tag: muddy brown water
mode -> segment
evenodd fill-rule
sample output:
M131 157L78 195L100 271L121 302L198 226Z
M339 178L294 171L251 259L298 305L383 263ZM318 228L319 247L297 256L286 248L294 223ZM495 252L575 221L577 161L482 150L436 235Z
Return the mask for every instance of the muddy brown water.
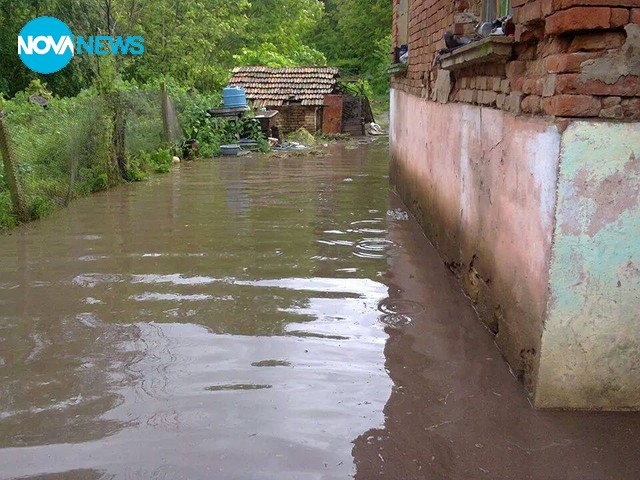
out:
M334 146L328 156L277 159L221 159L181 165L171 174L76 201L71 207L0 238L0 478L58 479L349 479L640 479L640 417L635 413L542 412L533 410L458 285L389 186L386 146L379 141L376 145Z

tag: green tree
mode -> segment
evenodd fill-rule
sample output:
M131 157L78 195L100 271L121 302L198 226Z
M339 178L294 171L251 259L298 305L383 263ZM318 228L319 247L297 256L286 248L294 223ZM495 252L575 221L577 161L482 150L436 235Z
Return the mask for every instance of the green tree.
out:
M341 68L345 74L361 75L371 80L378 92L385 91L388 87L388 79L385 68L389 62L391 43L391 28L393 8L393 0L325 0L324 15L310 35L309 42L325 54L329 62Z
M293 66L316 65L326 65L326 59L323 53L308 44L307 40L321 18L323 9L322 3L317 0L252 0L247 12L247 29L242 38L242 49L234 57L236 63L242 65Z

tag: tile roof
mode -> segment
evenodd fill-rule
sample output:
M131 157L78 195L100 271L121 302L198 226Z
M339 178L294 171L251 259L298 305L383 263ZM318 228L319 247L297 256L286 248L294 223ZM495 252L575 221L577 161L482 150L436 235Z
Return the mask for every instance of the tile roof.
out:
M288 101L300 101L302 105L322 105L324 96L334 92L339 74L339 70L334 67L285 67L281 68L255 66L251 67L237 67L233 69L233 73L229 86L241 86L245 88L248 101L257 107L268 106L278 106Z

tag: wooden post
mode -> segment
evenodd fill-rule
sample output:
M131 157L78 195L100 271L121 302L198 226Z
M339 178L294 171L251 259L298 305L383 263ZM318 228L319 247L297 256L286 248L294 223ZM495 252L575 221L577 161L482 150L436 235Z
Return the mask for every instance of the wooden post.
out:
M168 96L165 82L161 82L161 99L162 117L164 137L166 142L171 142L171 133L169 115L169 98Z
M14 158L11 151L8 127L4 112L0 107L0 154L2 155L5 178L8 186L14 211L22 222L29 222L29 214L19 180L17 170L17 163Z
M112 146L115 166L121 178L124 178L126 174L126 160L125 141L126 119L125 107L121 92L117 91L113 97L113 127Z

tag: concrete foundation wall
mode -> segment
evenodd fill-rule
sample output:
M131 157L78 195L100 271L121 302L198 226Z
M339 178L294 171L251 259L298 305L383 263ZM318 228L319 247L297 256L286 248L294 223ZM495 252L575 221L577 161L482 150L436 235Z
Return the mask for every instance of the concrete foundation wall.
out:
M610 123L581 121L571 124L563 135L556 225L550 277L550 293L548 313L542 338L542 352L536 392L536 404L543 407L559 407L616 409L640 407L640 123Z
M640 385L637 374L624 371L638 361L637 341L620 342L623 331L638 336L638 296L629 290L622 294L616 282L608 283L616 268L633 277L626 288L638 290L638 270L623 263L633 257L632 266L639 265L638 254L630 239L640 237L637 196L633 219L625 220L613 236L625 249L615 268L616 257L605 261L597 241L578 258L570 253L575 238L556 229L556 217L580 215L584 222L596 206L575 208L567 198L574 184L582 182L585 202L590 198L594 172L588 169L577 177L572 171L585 153L592 158L593 169L604 157L597 150L581 147L578 139L588 135L587 122L574 123L562 134L551 119L518 116L499 110L464 104L438 104L398 90L391 90L391 134L392 178L399 192L445 260L458 275L484 321L496 334L496 341L516 374L532 392L537 388L536 403L543 407L614 408L633 406L627 401L623 406L620 399L593 403L602 390L605 374L591 383L597 393L587 402L580 402L586 387L574 383L589 376L591 354L581 354L569 359L580 346L580 334L563 341L568 329L575 328L592 338L594 331L609 338L609 348L591 350L594 359L618 355L603 371L614 367L621 378L635 377L625 387L625 395ZM580 278L565 271L584 261L583 269L589 270L597 255L605 272L590 280L589 292L607 296L617 293L618 309L635 307L632 313L620 314L609 311L600 300L584 300L571 309L567 305L575 300L565 295ZM620 148L609 175L621 175L618 169L631 169L638 178L637 161L631 161L629 145L637 141L629 130L616 135L628 138ZM604 207L609 219L620 217L608 207ZM600 325L600 314L610 320ZM592 325L591 333L584 330L586 323ZM638 183L625 181L625 185L631 188ZM640 396L631 403L640 407ZM610 124L600 123L603 133ZM607 142L601 141L601 148L608 149ZM573 368L584 369L579 375Z
M483 319L497 335L497 342L516 373L528 386L532 386L546 302L560 144L560 134L554 125L541 119L517 117L498 110L463 104L438 104L395 90L392 94L391 130L392 176L399 193L414 212L445 260L460 276L469 295L476 304Z

